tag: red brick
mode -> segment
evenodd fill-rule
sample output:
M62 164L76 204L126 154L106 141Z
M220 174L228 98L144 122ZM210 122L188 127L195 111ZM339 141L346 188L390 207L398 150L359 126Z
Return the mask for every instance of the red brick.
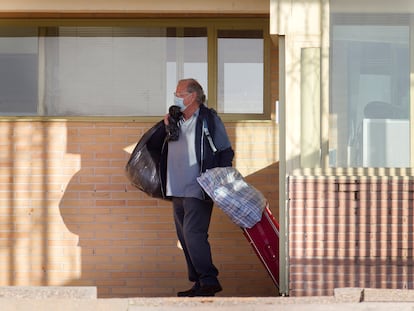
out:
M310 295L333 292L334 287L354 287L403 288L413 283L413 266L414 248L412 200L413 196L412 189L413 182L396 178L364 178L360 180L356 177L352 177L352 181L344 182L334 178L327 178L319 177L293 177L289 185L290 193L289 247L290 253L290 295Z

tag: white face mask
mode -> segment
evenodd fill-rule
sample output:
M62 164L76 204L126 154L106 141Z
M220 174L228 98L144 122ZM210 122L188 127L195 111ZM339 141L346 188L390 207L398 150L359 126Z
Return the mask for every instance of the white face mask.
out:
M184 112L188 106L185 106L184 103L184 98L179 98L181 97L174 96L174 105L178 106L179 107L180 107L181 112Z

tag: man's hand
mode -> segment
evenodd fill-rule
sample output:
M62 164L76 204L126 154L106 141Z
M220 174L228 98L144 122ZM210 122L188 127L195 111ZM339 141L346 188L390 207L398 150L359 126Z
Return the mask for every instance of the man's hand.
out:
M169 125L169 114L166 114L164 117L164 123L166 126Z

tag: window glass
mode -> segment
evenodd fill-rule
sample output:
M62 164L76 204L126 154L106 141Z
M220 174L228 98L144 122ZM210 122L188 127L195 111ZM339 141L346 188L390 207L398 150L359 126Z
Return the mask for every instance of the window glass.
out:
M228 21L213 20L189 21L179 21L181 27L176 27L177 20L152 21L150 26L144 21L128 22L129 25L120 26L110 21L75 21L67 20L63 23L39 20L39 22L31 20L20 26L0 25L0 116L163 116L173 102L173 94L179 79L194 77L201 83L207 96L207 105L222 113L234 113L250 115L246 118L270 118L269 103L265 103L265 81L264 77L265 57L264 29L269 29L266 20L233 21L231 30L222 29L224 24L228 25ZM214 85L210 93L208 87Z
M207 28L177 28L97 27L50 27L41 29L35 28L0 28L0 111L2 115L89 116L129 116L155 116L164 115L168 108L173 102L173 94L178 79L186 77L194 77L207 87Z
M331 12L331 55L330 144L330 165L334 167L406 167L410 166L410 50L410 31L408 14L377 14L339 13Z
M207 61L207 39L206 41L207 32L205 28L185 28L178 31L178 34L176 28L169 29L167 44L167 64L166 69L167 79L166 92L165 96L167 100L167 105L168 107L173 104L175 88L178 80L184 78L195 78L203 87L205 94L208 94L208 87L207 74L208 70Z
M217 108L220 113L263 113L263 79L264 73L263 66L263 36L262 31L230 30L218 30L218 89Z
M128 115L151 116L163 115L173 102L172 96L177 80L187 76L194 77L204 83L207 79L207 47L206 30L197 30L185 29L179 34L176 29L161 28L67 27L58 27L59 36L48 36L45 41L46 61L46 73L44 115Z
M38 49L37 28L4 28L0 30L0 110L2 115L33 115L37 114L38 91Z

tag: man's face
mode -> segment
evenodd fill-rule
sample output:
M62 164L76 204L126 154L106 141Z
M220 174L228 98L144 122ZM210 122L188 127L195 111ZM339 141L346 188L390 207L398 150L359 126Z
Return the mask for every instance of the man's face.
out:
M184 105L187 106L188 106L193 103L193 102L195 98L194 93L189 93L187 90L187 85L184 83L179 83L177 86L175 94L175 96L179 97L184 99Z

